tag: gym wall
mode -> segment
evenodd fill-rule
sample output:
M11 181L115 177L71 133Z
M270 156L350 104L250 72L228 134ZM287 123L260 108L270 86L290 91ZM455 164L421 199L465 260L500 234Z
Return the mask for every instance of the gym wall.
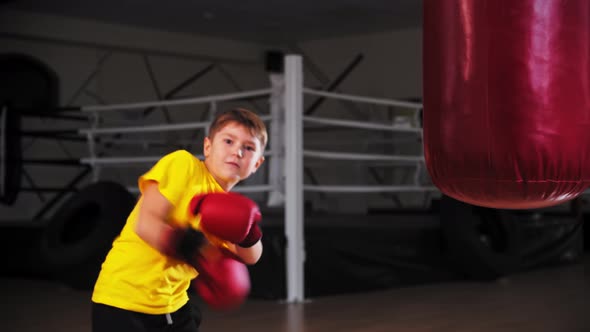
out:
M324 87L338 76L354 57L362 53L363 59L339 85L337 91L383 98L420 98L420 30L406 30L296 43L289 45L265 45L170 33L54 16L3 10L0 14L0 40L7 50L34 56L56 71L60 79L61 105L94 105L156 100L157 94L151 80L142 54L123 51L119 48L144 49L161 93L165 93L193 74L213 63L222 69L214 69L182 91L178 96L200 96L249 90L268 86L268 77L264 69L264 51L273 48L291 52L302 51L306 56L307 66L318 68L322 73L306 69L305 84L312 87ZM24 141L26 156L38 158L48 157L87 156L87 144L60 142L36 139ZM20 196L14 207L0 207L0 211L6 219L27 219L41 203L35 194L27 193ZM356 208L349 212L363 212L370 204L349 204L350 199L357 201L364 198L348 195L323 198L311 197L319 209ZM35 166L32 176L36 182L51 185L67 182L72 176L72 170ZM342 174L324 169L314 170L320 183L329 183L345 176L356 183L366 183L367 179L357 166L342 167ZM349 150L366 149L369 138L354 141L341 130L337 135L310 134L305 143L312 144L327 141L334 137ZM140 165L127 169L103 169L101 177L134 185L136 177L150 165ZM314 114L340 118L355 118L358 114L349 113L350 107L331 101L323 104ZM196 120L205 113L206 106L198 105L171 112L173 121ZM121 112L105 121L105 125L137 125L137 113ZM26 119L26 128L69 127L73 124L49 120ZM375 121L382 121L390 111L361 104L362 112ZM126 147L120 153L137 154L162 154L166 152L152 147L148 150ZM154 111L142 123L165 123L164 112ZM245 105L266 112L267 104L265 99ZM409 195L408 204L422 204L422 198ZM388 200L378 203L382 199L377 195L370 200L376 204L391 204ZM83 92L78 89L96 71ZM411 150L419 149L419 142L413 142ZM392 171L391 178L405 176ZM114 48L112 54L102 45ZM201 147L194 147L197 154ZM183 56L169 56L164 54L174 54ZM308 104L315 100L309 97Z

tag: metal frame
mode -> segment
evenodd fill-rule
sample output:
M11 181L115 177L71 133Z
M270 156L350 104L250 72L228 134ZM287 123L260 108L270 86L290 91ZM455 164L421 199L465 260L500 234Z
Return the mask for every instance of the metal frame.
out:
M304 272L305 250L304 231L303 176L303 155L302 151L303 143L303 81L302 58L297 55L287 55L285 59L285 120L286 124L285 151L286 184L285 189L286 202L285 207L286 256L287 295L286 302L301 302L305 299L304 290Z

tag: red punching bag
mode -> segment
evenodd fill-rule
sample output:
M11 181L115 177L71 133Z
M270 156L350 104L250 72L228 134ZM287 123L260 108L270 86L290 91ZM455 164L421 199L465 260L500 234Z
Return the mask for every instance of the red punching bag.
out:
M525 209L556 205L580 195L590 184L590 0L424 0L423 54L424 148L426 164L433 182L442 192L458 200L477 205L496 208Z

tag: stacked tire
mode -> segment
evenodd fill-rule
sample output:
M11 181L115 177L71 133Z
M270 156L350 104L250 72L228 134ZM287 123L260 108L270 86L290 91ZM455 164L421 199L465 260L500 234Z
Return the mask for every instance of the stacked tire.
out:
M82 189L62 205L54 215L46 227L40 243L40 254L41 260L53 277L73 288L88 290L92 289L106 255L110 249L113 241L122 230L128 216L136 202L136 198L124 187L117 183L104 181L92 184Z

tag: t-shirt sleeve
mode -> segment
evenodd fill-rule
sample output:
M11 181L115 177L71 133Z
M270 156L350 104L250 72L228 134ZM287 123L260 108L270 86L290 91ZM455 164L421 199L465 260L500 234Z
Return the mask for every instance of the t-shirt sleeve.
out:
M138 181L138 186L142 194L147 184L151 181L157 182L160 193L164 196L176 207L186 191L186 186L194 175L195 170L194 165L194 157L188 152L184 150L178 150L167 155L162 158L147 172L141 176Z

